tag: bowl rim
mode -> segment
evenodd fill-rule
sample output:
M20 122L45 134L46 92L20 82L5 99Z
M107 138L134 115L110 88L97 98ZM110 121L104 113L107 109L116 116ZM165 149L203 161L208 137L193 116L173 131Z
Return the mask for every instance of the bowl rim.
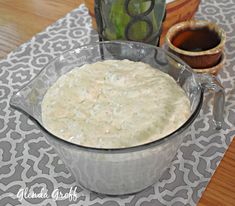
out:
M72 149L78 149L89 152L100 153L104 153L108 154L115 153L121 154L122 153L135 152L143 150L154 147L163 143L170 139L174 138L188 128L196 118L200 111L202 106L203 100L204 88L199 85L201 89L200 90L199 102L194 111L183 125L181 125L178 129L167 135L159 139L139 145L121 148L99 148L80 145L64 139L57 136L53 134L44 127L39 121L26 111L19 106L15 105L13 98L20 94L20 92L24 89L38 77L47 67L49 65L54 61L61 58L62 55L78 50L85 48L96 46L103 44L109 44L140 45L149 47L157 50L161 50L169 56L177 61L182 64L187 65L186 69L192 73L196 75L190 67L183 61L178 57L162 48L144 43L139 42L118 40L119 41L108 41L96 42L84 45L74 48L62 53L56 57L52 59L49 63L45 65L41 71L30 81L13 95L10 100L10 106L20 111L30 118L34 122L38 125L42 132L45 133L45 136L47 139L53 137L53 139L57 141L67 145Z
M173 51L179 54L181 54L187 56L194 56L192 57L199 56L210 55L220 53L223 48L225 44L226 38L226 34L224 30L218 25L215 23L205 20L188 20L190 21L186 21L178 23L171 27L168 31L165 38L166 43L169 48ZM175 33L183 29L190 28L192 27L199 28L203 27L207 27L207 28L216 30L220 37L220 43L215 47L207 50L196 52L189 51L181 49L175 46L174 45L171 40L177 34Z

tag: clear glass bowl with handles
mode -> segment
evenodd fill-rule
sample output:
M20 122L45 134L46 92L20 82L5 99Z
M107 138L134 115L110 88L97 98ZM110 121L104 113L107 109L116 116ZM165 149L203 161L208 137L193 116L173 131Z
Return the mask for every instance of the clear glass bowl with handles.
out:
M213 110L215 129L220 129L223 121L224 95L224 91L222 87L214 77L207 75L199 75L193 72L187 65L174 55L160 48L150 45L142 43L123 41L111 41L109 42L100 42L82 46L76 49L65 52L50 62L35 78L19 91L13 95L10 101L11 106L23 112L31 118L43 133L49 142L55 149L67 167L75 177L78 184L83 187L95 192L112 195L131 194L142 190L158 181L165 169L169 166L185 136L188 129L198 115L203 103L203 94L206 88L215 92ZM140 61L151 65L152 67L157 68L173 77L176 81L183 89L190 100L191 108L191 114L187 121L179 128L170 134L158 140L148 143L132 147L125 148L109 149L94 148L78 145L62 139L50 133L44 126L41 117L41 103L48 88L62 75L68 72L74 68L89 63L106 60L108 59L114 59L118 60L127 59L134 61Z

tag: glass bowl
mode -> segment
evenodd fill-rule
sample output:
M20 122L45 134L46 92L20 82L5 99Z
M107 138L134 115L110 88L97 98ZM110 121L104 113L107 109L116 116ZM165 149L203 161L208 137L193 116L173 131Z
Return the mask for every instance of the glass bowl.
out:
M224 93L223 89L214 77L207 75L199 75L195 73L183 62L179 58L168 52L160 48L142 43L119 41L111 41L109 42L101 42L83 46L79 48L66 52L53 60L28 84L11 97L10 105L28 115L39 127L44 134L48 141L58 153L64 163L75 177L78 184L83 187L95 192L112 195L132 194L142 190L158 181L165 169L169 166L186 134L187 130L197 116L202 105L204 88L214 90L215 94L214 105L214 121L217 129L221 128L224 102ZM109 59L116 59L120 60L125 59L144 62L151 65L152 67L157 68L173 77L178 84L182 87L190 100L191 106L191 114L188 120L182 126L172 133L158 140L145 144L127 148L118 149L103 148L105 149L81 146L67 141L53 135L43 127L41 116L41 103L48 88L62 75L68 72L74 68L89 63L106 60Z

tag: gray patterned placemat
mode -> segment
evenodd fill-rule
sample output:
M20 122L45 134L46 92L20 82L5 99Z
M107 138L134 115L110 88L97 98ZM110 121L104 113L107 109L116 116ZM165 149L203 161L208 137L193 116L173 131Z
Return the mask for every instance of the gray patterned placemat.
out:
M9 107L9 100L13 93L26 84L53 58L63 52L74 47L92 42L97 40L97 33L91 29L91 20L84 5L76 9L55 23L10 54L5 59L0 61L0 205L38 205L42 206L59 205L64 206L68 205L117 206L147 206L170 205L178 206L183 205L196 205L209 181L235 134L235 91L234 87L235 79L235 38L233 34L235 30L235 0L203 0L197 14L197 19L206 19L216 22L224 28L228 36L226 46L227 62L219 77L226 89L226 96L225 123L222 131L214 131L211 112L212 94L206 94L204 105L200 114L196 120L176 156L171 166L163 175L160 182L142 192L135 195L118 197L108 197L92 193L77 186L74 178L69 172L35 125L24 115L14 110ZM76 196L68 196L70 190L70 194L76 191ZM58 195L59 191L64 197ZM32 197L36 194L37 198Z

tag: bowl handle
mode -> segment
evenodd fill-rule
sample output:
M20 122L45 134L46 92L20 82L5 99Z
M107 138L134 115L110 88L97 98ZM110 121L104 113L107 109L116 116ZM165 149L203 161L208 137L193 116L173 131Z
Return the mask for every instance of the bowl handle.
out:
M205 74L199 74L198 73L197 78L201 85L203 89L211 90L214 92L214 96L213 115L214 121L216 129L219 130L222 128L222 123L224 119L223 117L224 113L225 96L225 92L223 87L219 80L214 76L209 75Z

